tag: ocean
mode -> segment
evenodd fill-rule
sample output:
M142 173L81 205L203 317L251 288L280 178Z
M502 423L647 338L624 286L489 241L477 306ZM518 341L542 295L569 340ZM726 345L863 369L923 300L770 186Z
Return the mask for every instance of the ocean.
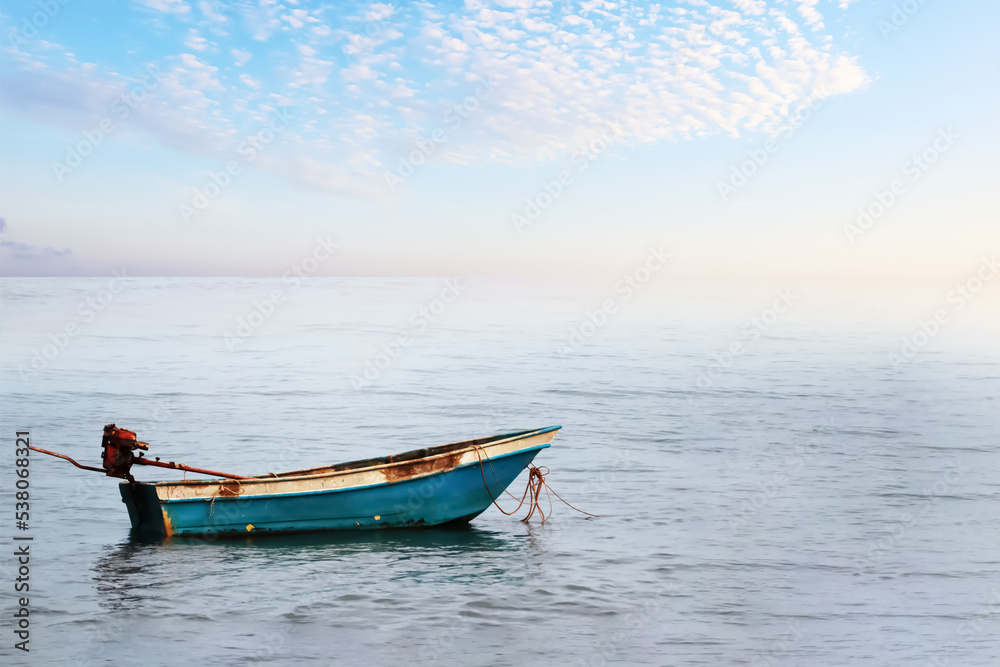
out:
M0 483L3 607L0 656L5 664L78 665L412 664L417 665L997 665L1000 657L1000 345L995 284L959 305L946 286L901 295L879 284L844 292L831 286L680 284L666 276L639 275L635 284L541 280L459 279L9 278L0 281L3 451ZM151 443L151 456L251 475L363 458L504 432L559 424L564 427L534 463L548 467L550 487L593 518L556 502L546 523L525 523L491 508L464 529L405 530L157 542L133 539L115 481L34 452L30 456L30 521L24 530L15 527L15 433L27 430L33 444L99 466L101 430L112 421ZM30 652L16 650L17 566L16 536L30 536ZM141 468L139 479L171 478L174 472ZM510 488L520 496L525 473Z

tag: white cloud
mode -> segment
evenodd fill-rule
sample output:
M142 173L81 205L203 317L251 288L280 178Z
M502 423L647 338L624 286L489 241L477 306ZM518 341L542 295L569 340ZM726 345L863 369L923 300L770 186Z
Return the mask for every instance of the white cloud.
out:
M182 0L139 0L140 3L150 8L164 13L185 14L190 11L190 7Z
M294 77L294 86L319 86L327 82L334 63L333 60L326 60L318 57L318 50L306 44L300 44L298 48L301 58Z
M522 164L563 158L605 130L609 121L621 123L620 142L635 144L675 141L713 135L741 136L774 131L787 115L816 95L838 95L862 89L870 80L853 54L837 49L821 12L837 11L814 0L688 0L683 6L659 8L599 0L571 3L502 0L493 4L469 0L464 8L449 6L447 16L430 4L369 4L347 17L323 8L307 10L270 0L234 7L252 38L264 40L281 31L268 47L269 57L254 60L253 76L240 69L252 59L252 49L237 35L219 35L211 47L192 29L177 0L150 0L188 32L187 50L164 59L165 81L142 112L142 127L171 147L228 157L235 139L278 106L295 107L295 129L288 130L288 154L281 160L276 150L264 166L318 186L367 193L418 139L445 128L449 139L430 161ZM5 106L44 108L44 117L71 117L102 108L97 98L111 99L121 82L68 60L60 68L47 53L17 55L21 74L5 74L4 82L27 97L7 91ZM448 111L470 100L473 107L456 127L446 120ZM477 98L483 80L492 80L490 92ZM44 90L70 91L56 100Z
M819 0L796 0L798 4L798 11L808 23L812 26L814 30L820 30L824 28L823 17L816 9Z
M197 5L204 16L210 21L214 23L223 23L228 20L224 12L225 5L219 0L203 0Z
M200 36L195 29L189 29L188 34L188 38L185 45L196 51L203 51L207 50L209 45L206 39Z
M247 51L236 48L231 50L231 55L236 65L241 67L247 63L252 57L252 52Z
M368 22L376 22L383 21L391 17L395 12L395 8L389 4L381 3L373 3L361 16L362 20Z
M762 0L733 0L733 3L743 14L756 16L764 14L766 7L766 3Z
M256 90L261 88L261 83L253 78L249 74L244 73L239 76L239 80L249 87L250 87Z
M259 0L258 6L244 9L244 18L251 29L255 40L262 41L267 41L273 32L281 27L279 13L282 7L274 0Z

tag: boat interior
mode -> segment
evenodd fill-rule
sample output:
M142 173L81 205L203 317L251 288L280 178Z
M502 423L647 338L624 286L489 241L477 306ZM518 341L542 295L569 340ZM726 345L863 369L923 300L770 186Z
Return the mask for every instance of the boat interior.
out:
M408 462L437 456L454 452L471 447L480 446L499 441L514 439L540 432L537 429L498 435L408 451L403 453L381 457L360 460L281 473L273 473L257 476L259 478L278 478L339 472L372 467L389 464Z

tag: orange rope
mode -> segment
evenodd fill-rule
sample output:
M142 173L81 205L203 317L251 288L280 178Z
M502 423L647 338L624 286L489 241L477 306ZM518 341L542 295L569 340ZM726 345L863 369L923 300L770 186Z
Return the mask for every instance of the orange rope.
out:
M545 477L551 471L546 467L539 467L529 464L529 475L528 482L517 507L509 512L505 510L498 504L489 487L485 477L483 462L484 455L491 468L491 472L497 484L501 484L495 473L490 457L483 451L481 446L475 446L479 462L484 485L494 505L505 515L512 515L519 511L529 497L529 512L521 521L527 523L537 510L541 517L543 525L552 513L553 507L549 492L572 509L583 514L594 517L599 517L599 515L592 514L579 509L566 501L547 484ZM542 490L545 491L549 506L549 511L548 515L543 511L539 502ZM504 488L504 492L516 500L518 498Z

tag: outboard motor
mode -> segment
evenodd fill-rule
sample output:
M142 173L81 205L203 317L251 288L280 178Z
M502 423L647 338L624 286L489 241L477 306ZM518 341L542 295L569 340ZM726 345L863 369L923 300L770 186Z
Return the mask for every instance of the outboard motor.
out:
M82 465L69 456L29 445L29 449L69 461L74 466L89 471L102 472L110 477L125 479L132 483L136 483L130 473L131 467L135 464L180 470L230 479L249 479L249 477L198 468L172 462L163 462L157 457L152 460L143 457L143 453L149 449L148 443L137 440L136 432L118 428L114 424L105 425L102 441L102 468ZM137 456L132 453L137 450L141 453Z
M138 441L135 432L117 428L115 424L105 425L102 441L102 464L107 476L131 480L130 470L135 458L132 452L136 450L148 451L148 443Z

